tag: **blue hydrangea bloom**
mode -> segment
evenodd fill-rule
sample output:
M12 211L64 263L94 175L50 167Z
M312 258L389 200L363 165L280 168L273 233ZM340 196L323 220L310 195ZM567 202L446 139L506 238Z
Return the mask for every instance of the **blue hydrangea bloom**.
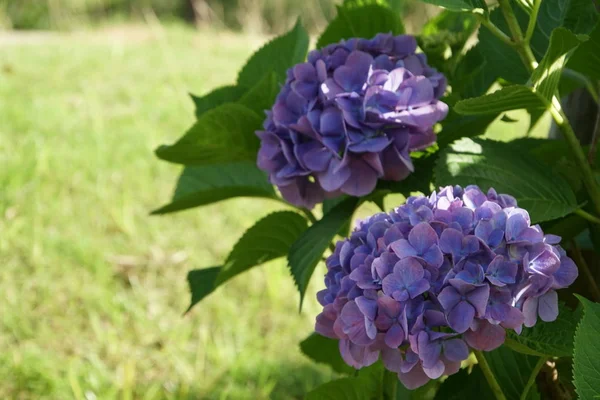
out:
M309 208L329 197L334 197L344 193L355 196L364 196L373 191L379 179L400 181L414 171L409 152L426 148L435 142L434 124L444 118L448 111L447 105L439 100L446 89L446 78L428 65L424 54L416 54L417 45L414 37L407 35L380 34L372 39L351 39L310 52L307 61L288 70L287 79L264 123L264 130L257 132L261 144L256 164L269 174L270 181L277 186L285 199L295 205Z
M557 289L572 285L578 274L577 266L559 245L560 237L544 234L538 225L532 225L527 211L518 207L515 199L508 195L499 195L492 189L485 193L475 186L462 187L444 187L428 196L410 197L405 204L388 213L377 214L359 223L349 238L337 243L334 252L326 261L325 289L317 294L324 311L316 317L316 332L328 337L338 339L341 355L348 364L356 368L366 367L381 358L386 368L396 373L405 386L412 389L441 376L456 373L472 349L489 351L504 343L507 328L520 333L523 326L532 327L538 320L553 321L558 315Z

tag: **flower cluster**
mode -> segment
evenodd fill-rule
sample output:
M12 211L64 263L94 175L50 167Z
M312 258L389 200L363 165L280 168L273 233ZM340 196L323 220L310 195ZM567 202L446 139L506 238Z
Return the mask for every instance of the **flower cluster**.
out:
M327 260L326 288L318 293L318 299L325 309L316 318L316 332L339 341L339 348L344 360L356 369L367 366L381 358L387 369L396 373L407 388L414 388L443 375L450 375L458 371L461 361L468 357L470 348L489 351L503 344L507 328L520 333L523 325L531 328L537 320L552 321L558 316L557 289L569 286L578 276L577 267L558 244L561 237L544 234L538 225L532 226L527 211L518 207L512 196L497 193L492 188L485 195L477 186L459 187L445 187L428 197L412 197L403 205L390 212L377 214L359 224L348 239L338 242L334 252Z
M435 142L434 124L446 116L448 109L446 104L439 101L446 88L446 77L427 65L425 54L415 54L417 46L414 36L380 34L371 39L352 39L312 51L308 56L308 62L296 65L287 71L287 79L264 123L264 130L256 133L262 142L257 161L258 167L269 173L271 182L278 186L284 198L294 205L311 208L326 197L334 197L342 193L357 196L369 194L375 187L378 179L402 181L413 169L409 151L424 149Z

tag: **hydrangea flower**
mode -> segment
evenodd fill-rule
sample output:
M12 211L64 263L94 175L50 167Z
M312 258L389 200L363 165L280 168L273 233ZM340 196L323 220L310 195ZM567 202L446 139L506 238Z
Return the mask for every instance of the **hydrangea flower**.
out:
M558 300L556 290L571 285L578 275L577 267L559 245L560 237L544 234L538 225L532 225L527 211L518 207L514 198L491 189L485 194L477 186L459 187L444 187L428 196L410 197L405 204L388 213L377 214L359 223L349 238L337 243L334 253L327 259L326 288L318 293L318 299L324 308L316 320L316 332L328 337L338 339L341 356L352 367L361 368L372 364L381 358L386 368L397 373L403 384L410 389L423 385L429 380L456 373L472 349L490 351L504 343L507 328L520 333L523 326L533 327L539 319L550 322L558 317Z
M349 39L309 53L307 62L296 65L287 71L287 79L264 123L264 130L256 132L261 141L256 165L269 173L270 181L277 186L285 199L294 205L311 208L326 197L334 197L343 193L355 196L363 196L373 191L379 179L400 181L414 171L409 152L426 148L435 142L434 124L444 118L448 111L447 105L439 100L446 90L446 78L428 65L424 54L416 54L417 44L414 37L406 35L379 34L372 39Z

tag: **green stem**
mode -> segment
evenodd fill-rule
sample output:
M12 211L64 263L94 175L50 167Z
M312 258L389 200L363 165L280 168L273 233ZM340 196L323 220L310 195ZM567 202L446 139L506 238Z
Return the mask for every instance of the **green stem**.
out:
M550 112L556 124L562 132L564 137L572 152L576 163L582 173L583 183L587 190L594 207L596 214L600 214L600 188L596 182L592 169L580 144L561 106L559 101L555 95L552 100L552 104L550 108Z
M500 8L507 23L512 36L513 44L523 62L531 73L537 66L538 64L533 54L528 42L526 42L517 19L510 4L509 0L498 0Z
M528 395L531 388L535 383L536 378L539 373L541 369L545 364L548 358L546 357L541 357L538 361L533 370L520 397L520 400L526 400Z
M575 263L578 267L578 269L584 273L587 283L589 289L591 293L592 297L595 302L600 302L600 289L597 284L594 276L588 266L575 240L571 240L571 254L573 257Z
M527 44L529 44L533 35L535 28L539 11L541 4L542 0L534 0L533 8L531 14L524 40Z
M397 374L386 369L383 376L383 398L387 400L395 400L397 395L397 387L399 379Z
M597 217L589 213L582 209L576 209L574 212L574 214L576 214L589 221L593 223L600 224L600 218Z
M488 17L479 14L475 14L478 19L482 25L486 27L491 33L499 39L506 44L510 46L514 46L515 44L510 37L506 35L506 34L490 21Z
M477 359L479 365L494 395L497 400L506 400L505 396L493 373L482 352L474 349L474 353Z

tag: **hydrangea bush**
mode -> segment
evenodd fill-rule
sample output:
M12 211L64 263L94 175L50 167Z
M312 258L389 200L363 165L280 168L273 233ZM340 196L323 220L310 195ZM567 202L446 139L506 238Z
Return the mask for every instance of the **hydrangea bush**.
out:
M308 52L309 38L299 21L290 31L268 42L250 57L233 84L194 98L197 121L175 144L158 147L157 157L184 166L171 202L153 213L165 214L242 196L278 202L283 208L260 219L239 239L221 266L191 270L188 275L193 306L230 279L269 260L285 257L300 296L300 308L305 301L321 303L322 311L299 348L308 358L330 366L340 377L305 394L308 399L492 398L501 399L562 398L595 399L600 395L600 351L595 344L600 327L600 293L597 282L600 265L600 175L597 145L600 117L576 125L578 130L589 127L589 134L575 131L560 101L571 93L586 93L598 102L600 27L593 0L499 0L489 3L478 0L426 0L444 8L413 35L405 34L400 12L385 0L345 0L318 40L315 50ZM349 234L356 210L369 201L382 211L356 223ZM563 138L551 140L538 121L547 114ZM316 296L305 296L314 271L326 280Z

